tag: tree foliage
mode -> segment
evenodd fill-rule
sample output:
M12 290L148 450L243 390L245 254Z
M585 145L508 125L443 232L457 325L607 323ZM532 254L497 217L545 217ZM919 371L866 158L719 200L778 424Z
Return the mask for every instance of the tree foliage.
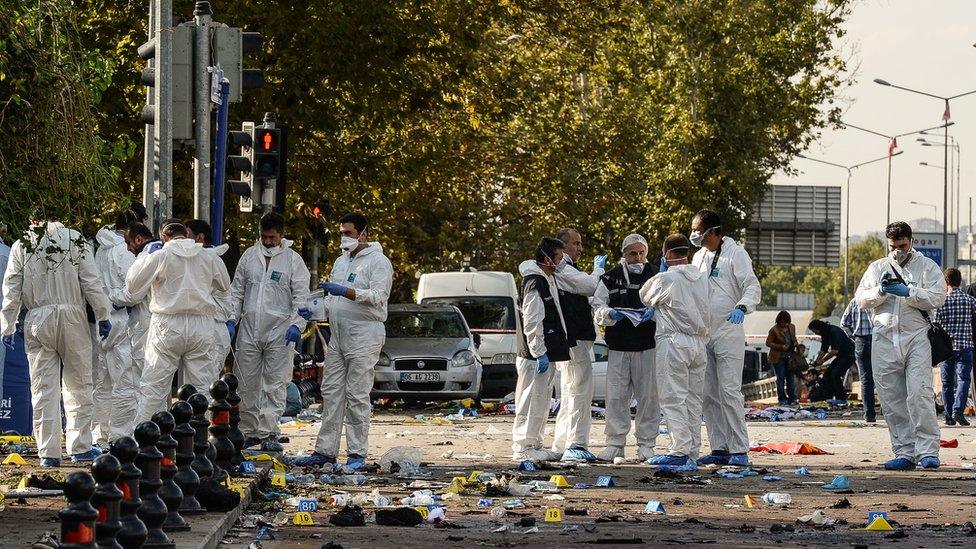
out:
M0 2L0 144L0 219L12 226L15 235L25 229L30 214L45 218L58 218L73 226L94 228L98 217L120 198L117 186L120 171L113 161L135 151L120 150L104 140L96 132L99 117L96 107L105 91L113 85L114 62L85 43L70 1L65 0L13 1Z
M247 92L245 103L232 106L231 125L274 111L290 131L288 216L295 236L307 235L308 204L326 199L333 205L332 223L345 211L363 210L397 269L397 297L407 297L415 273L457 268L466 256L477 268L513 270L540 237L568 224L579 228L590 251L615 253L624 234L641 231L653 243L672 231L687 230L694 210L712 206L724 214L728 233L741 228L772 173L782 168L839 114L830 107L844 65L831 46L848 11L848 0L596 0L592 2L521 0L405 0L280 2L242 0L232 5L214 1L215 20L262 32L266 44L259 60L268 81L263 89ZM107 142L141 144L137 111L145 99L136 77L142 65L134 50L146 38L144 2L76 1L93 47L116 60L118 73L101 106L100 133ZM140 188L139 154L117 163L130 190ZM228 226L253 235L254 216L232 213ZM188 215L190 204L185 184L177 198L177 214ZM190 15L193 2L176 0L175 13ZM185 156L176 182L188 182Z

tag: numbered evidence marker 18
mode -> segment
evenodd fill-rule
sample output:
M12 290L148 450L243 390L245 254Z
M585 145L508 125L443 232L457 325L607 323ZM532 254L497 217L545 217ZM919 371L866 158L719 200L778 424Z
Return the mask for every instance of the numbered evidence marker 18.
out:
M546 522L563 522L562 509L558 508L546 508L544 520Z

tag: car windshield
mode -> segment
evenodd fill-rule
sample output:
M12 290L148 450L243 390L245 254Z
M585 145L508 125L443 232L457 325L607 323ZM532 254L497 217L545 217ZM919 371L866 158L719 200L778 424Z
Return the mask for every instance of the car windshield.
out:
M473 331L515 331L515 313L512 299L504 297L439 297L423 299L423 304L451 305L458 308Z
M468 337L462 318L454 312L446 311L428 312L406 311L390 311L385 325L387 338L461 338Z

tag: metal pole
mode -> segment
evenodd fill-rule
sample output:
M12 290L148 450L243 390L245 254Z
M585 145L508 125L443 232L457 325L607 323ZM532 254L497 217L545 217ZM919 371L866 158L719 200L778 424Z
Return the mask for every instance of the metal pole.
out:
M196 2L194 14L196 26L195 31L195 47L193 72L194 78L194 101L195 115L194 132L195 146L193 167L194 179L194 218L207 220L210 216L211 165L210 146L211 121L210 78L207 68L210 64L210 30L212 10L209 2Z
M214 163L214 178L213 207L211 211L212 242L215 246L222 243L222 236L224 215L224 186L226 175L226 156L228 128L228 119L230 84L228 79L222 78L220 85L220 103L217 116L217 140L215 149L216 159Z
M158 228L155 222L156 199L154 190L155 172L155 143L154 128L152 124L145 124L143 180L142 191L142 201L146 208L150 229L155 233ZM156 0L149 0L149 9L148 40L154 40L156 31ZM155 90L154 86L149 86L146 93L147 105L154 106ZM154 71L154 62L151 58L148 62L148 67Z
M971 262L973 258L972 245L973 237L972 235L973 231L972 208L972 196L970 196L968 201L969 203L969 223L967 239L968 245L968 253L967 260L968 258ZM968 275L969 283L973 285L972 263L968 267Z
M891 214L890 216L891 206L891 180L892 160L892 156L890 151L888 156L887 185L887 207L886 222L886 226L890 224Z
M320 253L321 246L318 240L314 240L312 250L311 273L311 290L317 288L319 283L319 267Z
M156 94L154 135L157 145L154 161L157 169L156 186L159 202L158 219L172 217L173 174L172 169L173 155L172 100L172 0L157 0L156 9L156 53L155 78Z
M849 303L849 285L848 281L849 273L849 254L850 250L849 246L850 224L850 205L851 199L850 190L851 170L849 168L848 173L846 187L846 193L847 197L846 201L845 224L845 249L844 272L844 302Z
M943 195L944 201L943 218L944 216L943 239L943 263L940 267L944 268L948 266L948 252L949 244L948 233L949 229L948 224L949 220L948 213L949 196L948 165L948 125L944 129L944 162L943 166L944 172L944 190ZM945 103L948 111L948 99Z

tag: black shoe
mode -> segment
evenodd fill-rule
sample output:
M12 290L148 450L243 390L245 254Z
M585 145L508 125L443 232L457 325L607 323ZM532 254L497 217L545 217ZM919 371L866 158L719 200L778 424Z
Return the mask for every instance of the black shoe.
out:
M952 415L954 422L962 426L970 426L970 422L966 419L964 415L960 413Z
M247 448L259 445L263 442L263 439L256 437L247 437L244 442L243 448Z
M952 416L945 416L945 424L948 426L952 426L956 425L956 422Z
M867 423L876 423L877 421L878 420L874 417L868 417L870 418L866 418L865 421Z
M283 445L279 441L275 435L270 436L261 443L260 450L268 452L277 452L279 453L284 451Z

